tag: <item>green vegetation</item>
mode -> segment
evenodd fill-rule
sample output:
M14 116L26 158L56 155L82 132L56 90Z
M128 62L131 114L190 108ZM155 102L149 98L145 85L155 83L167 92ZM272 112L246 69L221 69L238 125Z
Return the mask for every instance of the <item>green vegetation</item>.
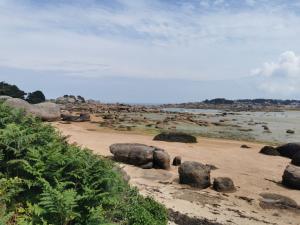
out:
M151 198L145 198L138 194L137 190L131 188L122 178L113 162L95 155L86 149L82 149L77 146L68 144L65 137L61 136L52 126L43 123L33 117L25 116L23 112L11 109L0 103L0 225L12 225L16 224L25 225L105 225L119 224L134 225L167 225L166 209Z
M25 92L21 90L15 85L11 85L7 83L3 82L0 82L0 95L2 95L11 96L9 97L24 99L24 97L26 94Z
M28 94L22 90L19 89L16 85L12 85L5 82L0 82L0 96L2 95L9 96L15 98L26 99L26 101L32 104L36 104L38 103L45 102L46 99L42 91L35 91L31 93L28 93ZM24 97L27 96L26 98Z
M42 92L38 90L38 91L33 92L28 94L28 97L27 95L26 101L32 104L36 104L38 103L45 102L46 99L43 93L44 92Z

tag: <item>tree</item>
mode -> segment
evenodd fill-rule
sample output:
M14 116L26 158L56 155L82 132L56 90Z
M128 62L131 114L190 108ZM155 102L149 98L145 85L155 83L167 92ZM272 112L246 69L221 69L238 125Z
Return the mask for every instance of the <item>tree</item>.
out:
M26 97L26 101L32 104L35 104L43 102L46 100L44 95L43 92L38 90L38 91L33 92L28 94L27 99Z
M15 85L11 85L5 82L0 82L0 95L2 95L11 96L9 97L24 99L24 98L26 94L25 92L21 90Z

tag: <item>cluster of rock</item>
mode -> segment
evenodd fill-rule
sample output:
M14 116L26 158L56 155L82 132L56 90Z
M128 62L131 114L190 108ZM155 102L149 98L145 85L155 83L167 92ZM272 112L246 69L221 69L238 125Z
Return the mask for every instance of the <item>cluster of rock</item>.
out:
M58 104L76 103L84 103L86 102L84 98L81 96L77 96L77 97L73 95L64 95L64 96L56 98L55 102Z
M170 168L170 157L168 153L162 149L155 147L141 144L118 143L120 144L114 144L110 146L110 151L113 155L115 160L121 162L133 165L138 166L144 169L149 169L153 168L166 169L166 170Z
M69 113L63 113L62 115L61 113L61 118L63 121L72 122L85 122L90 121L90 114L88 113L81 113L78 115L73 115Z
M22 110L24 110L25 113L33 115L43 120L44 121L55 121L59 120L61 115L60 112L60 108L57 104L49 102L45 102L36 104L31 104L24 100L17 98L1 97L5 100L5 104L11 107L16 108Z
M161 169L170 169L170 157L168 153L164 150L159 148L142 144L132 143L121 143L117 144L110 145L110 151L113 155L113 158L117 161L137 166L146 169L156 168ZM210 165L206 165L196 162L188 161L181 163L181 156L176 156L173 161L173 165L178 166L179 180L180 183L190 185L190 186L202 189L210 187L211 185L210 171L215 168ZM221 192L231 192L235 191L235 187L233 182L230 178L224 177L219 177L214 179L213 183L213 187L216 191Z
M185 161L187 162L182 163L178 169L179 175L179 181L181 184L185 184L198 188L203 189L207 188L211 186L211 182L210 175L211 168L209 165L205 165L198 162L189 161ZM236 189L233 182L230 178L226 177L218 177L214 179L213 184L213 189L219 192L234 192Z
M291 159L291 164L288 165L285 170L282 177L282 184L290 188L296 189L300 189L300 143L287 143L289 144L285 144L278 147L266 146L261 149L260 153L268 155L279 156L281 156L286 157Z

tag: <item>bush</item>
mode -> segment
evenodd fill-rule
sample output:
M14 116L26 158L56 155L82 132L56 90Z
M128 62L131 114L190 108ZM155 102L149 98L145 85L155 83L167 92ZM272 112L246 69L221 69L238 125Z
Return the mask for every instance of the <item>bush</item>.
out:
M29 93L26 99L26 101L32 104L36 104L38 103L45 102L46 99L43 93L44 92L38 91L34 91L36 92Z
M11 85L7 83L3 82L0 82L0 95L2 95L11 96L9 97L24 99L24 97L26 94L25 92L21 90L15 85Z
M151 198L145 198L138 194L137 190L131 188L122 178L120 173L116 170L113 162L93 154L89 149L82 149L77 146L68 144L66 138L57 133L53 127L40 121L21 112L7 107L0 103L0 224L12 224L31 225L35 224L70 225L98 225L103 224L146 225L167 225L166 209Z

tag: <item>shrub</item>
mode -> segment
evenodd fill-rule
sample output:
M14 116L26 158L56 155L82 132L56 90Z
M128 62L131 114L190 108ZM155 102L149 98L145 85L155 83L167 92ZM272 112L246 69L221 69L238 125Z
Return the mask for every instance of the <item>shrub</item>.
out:
M24 99L24 97L26 94L25 92L21 90L15 85L11 85L7 83L3 82L0 82L0 95L4 95L9 96L15 98L19 98Z
M53 127L23 113L9 108L0 103L0 224L13 224L30 225L36 224L51 225L98 225L102 224L145 225L165 225L167 222L166 209L151 198L145 198L138 194L137 190L131 188L122 178L120 173L116 170L113 162L93 154L89 149L82 149L77 146L68 144L66 138L60 135Z
M27 95L26 101L32 104L36 104L38 103L45 102L46 99L43 93L44 92L42 92L38 90L38 91L33 92L28 94L28 97Z

